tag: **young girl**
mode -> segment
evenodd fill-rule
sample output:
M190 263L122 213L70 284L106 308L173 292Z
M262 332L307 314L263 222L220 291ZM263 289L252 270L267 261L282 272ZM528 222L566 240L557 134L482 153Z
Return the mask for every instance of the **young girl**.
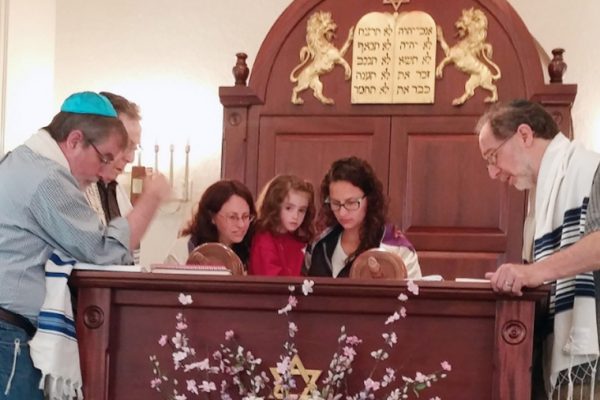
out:
M281 175L276 177L267 184L258 201L259 216L256 222L256 233L253 239L250 254L249 273L255 275L290 276L299 276L303 262L305 246L309 243L313 235L312 223L315 215L314 192L312 184L292 175Z
M417 255L412 245L403 234L391 225L386 225L387 205L382 183L375 174L371 166L365 161L356 157L350 157L335 161L321 182L321 200L323 205L320 211L319 222L325 228L315 242L309 247L305 258L304 273L313 276L344 277L349 276L351 265L358 255L371 248L380 248L399 254L406 265L409 278L417 278L421 276Z

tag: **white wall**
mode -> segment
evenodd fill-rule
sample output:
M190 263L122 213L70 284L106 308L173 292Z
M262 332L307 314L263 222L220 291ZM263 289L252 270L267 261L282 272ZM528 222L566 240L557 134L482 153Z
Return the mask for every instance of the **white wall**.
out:
M55 0L5 0L8 11L8 17L6 57L6 70L4 128L4 150L7 151L22 143L24 139L41 127L46 125L55 113L55 108L53 103L54 89Z
M140 104L143 114L144 137L142 143L145 149L143 163L152 166L154 162L153 147L157 143L162 151L158 168L164 171L168 163L168 145L175 144L177 159L183 160L182 149L186 141L190 140L192 175L195 202L204 188L219 177L222 130L222 111L217 94L218 86L234 84L231 72L238 50L248 53L250 66L267 31L292 0L5 0L10 4L7 84L5 149L9 150L23 141L34 129L47 123L68 94L81 90L107 90L122 94ZM555 47L564 47L568 70L564 82L580 84L574 111L575 137L600 152L600 109L600 92L596 88L595 66L600 64L600 49L592 42L600 36L600 24L593 20L600 12L600 1L588 0L566 3L562 0L510 0L533 34L548 53ZM142 259L144 263L159 261L166 251L180 224L190 215L190 204L171 203L165 206L143 242ZM175 180L181 177L181 163ZM181 194L180 184L174 187Z
M549 54L553 48L561 47L566 49L564 56L568 66L564 79L564 83L578 83L578 91L572 115L573 119L575 138L596 151L600 152L600 92L598 88L599 76L597 72L600 61L600 46L595 42L600 36L600 25L597 20L600 15L600 2L596 0L579 0L572 2L567 2L559 0L509 0L524 21L532 34Z
M154 144L160 147L159 170L166 171L169 164L168 149L171 144L175 145L175 156L178 160L174 189L179 197L182 193L183 148L188 139L191 147L190 158L194 204L205 187L219 179L222 135L222 108L218 96L218 86L233 85L234 79L231 70L236 60L235 53L241 51L248 52L250 65L272 23L288 4L290 0L104 0L100 1L58 0L56 15L56 46L55 107L70 93L81 90L108 90L124 95L141 106L143 117L143 165L154 166ZM174 240L182 222L190 216L192 204L170 203L163 207L142 244L142 263L157 262L163 258L171 244L170 237Z

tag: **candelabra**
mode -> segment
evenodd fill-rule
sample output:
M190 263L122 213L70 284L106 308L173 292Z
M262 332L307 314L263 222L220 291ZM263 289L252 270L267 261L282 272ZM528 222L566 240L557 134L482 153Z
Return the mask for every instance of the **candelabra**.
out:
M160 172L159 165L159 161L160 145L154 144L154 164L153 168L147 168L142 165L142 150L138 151L137 166L132 166L131 183L131 197L132 203L136 201L142 191L142 182L148 171ZM192 190L193 184L190 180L189 169L189 156L191 147L188 141L184 148L184 166L182 187L181 196L176 196L170 201L183 203L189 201L190 194ZM174 160L175 148L175 144L169 144L169 150L168 171L165 173L168 177L171 189L175 183L175 164Z

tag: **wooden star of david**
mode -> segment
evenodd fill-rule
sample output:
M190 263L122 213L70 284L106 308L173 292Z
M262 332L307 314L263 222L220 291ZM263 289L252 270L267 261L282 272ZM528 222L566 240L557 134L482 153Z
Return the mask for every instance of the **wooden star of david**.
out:
M298 398L300 400L305 400L309 399L311 390L317 387L317 381L322 371L313 369L306 369L303 364L299 356L296 354L292 359L290 363L290 372L292 376L301 376L305 384L305 388ZM282 399L283 397L282 387L278 384L273 388L273 396L278 399ZM281 380L281 377L276 367L270 367L271 374L274 378L275 382Z
M394 7L395 11L398 11L399 8L402 4L411 2L409 1L411 0L383 0L383 4L385 5L390 4Z

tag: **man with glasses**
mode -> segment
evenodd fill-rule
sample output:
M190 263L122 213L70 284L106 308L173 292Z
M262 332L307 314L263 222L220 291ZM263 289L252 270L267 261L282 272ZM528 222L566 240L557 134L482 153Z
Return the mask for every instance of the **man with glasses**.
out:
M101 265L132 263L131 249L136 248L159 204L169 193L169 185L163 176L156 176L147 182L136 206L126 218L116 218L103 227L82 193L87 186L96 182L102 169L114 161L127 145L127 133L114 108L106 97L92 92L83 92L72 95L65 100L60 111L48 125L6 156L0 163L0 258L2 262L0 266L0 389L7 399L42 399L43 395L39 388L41 373L33 366L27 343L35 332L39 312L45 296L45 280L44 265L53 251L57 250L79 261Z
M117 181L117 177L123 172L126 165L134 161L136 151L141 143L141 127L140 123L141 117L139 107L136 103L131 102L122 96L108 92L99 92L109 100L116 111L119 119L123 124L127 132L128 138L127 146L112 163L106 165L101 171L98 182L92 184L87 187L85 194L89 204L95 210L104 226L113 219L118 217L125 216L131 211L133 207L127 193ZM139 247L134 252L134 262L139 264Z
M569 383L582 377L581 371L594 365L599 355L596 313L596 289L592 272L600 266L600 155L585 149L578 144L570 141L561 133L553 118L540 105L524 100L518 100L493 106L480 120L477 126L480 150L491 178L506 182L519 190L529 190L533 232L533 251L530 264L504 263L493 273L486 274L494 291L521 296L523 287L535 287L549 281L554 285L550 308L553 331L546 341L548 349L546 387L549 393L565 391Z

